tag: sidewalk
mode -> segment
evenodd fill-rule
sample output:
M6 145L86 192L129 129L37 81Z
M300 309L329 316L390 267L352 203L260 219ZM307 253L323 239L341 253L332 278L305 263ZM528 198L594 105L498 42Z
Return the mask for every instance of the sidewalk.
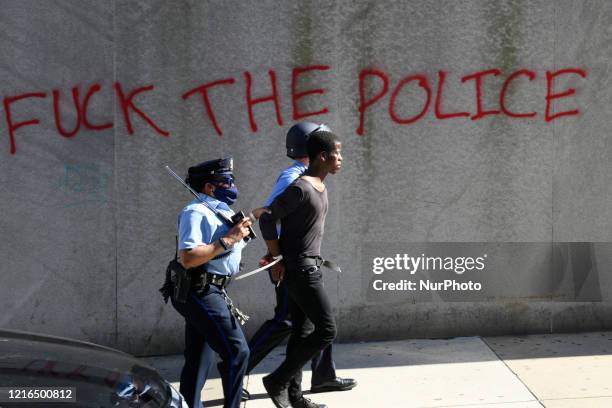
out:
M445 408L457 407L476 408L612 408L612 332L572 334L458 338L437 340L414 340L334 345L334 354L339 376L355 378L360 384L352 391L316 394L308 396L314 401L327 404L330 408L346 407ZM244 381L253 398L242 406L249 408L273 408L261 383L261 378L276 367L283 358L284 348L279 347ZM160 371L163 376L177 386L183 359L181 355L145 358ZM221 407L223 400L220 380L217 374L206 383L202 396L206 407ZM310 370L304 372L303 385L306 392L310 388Z

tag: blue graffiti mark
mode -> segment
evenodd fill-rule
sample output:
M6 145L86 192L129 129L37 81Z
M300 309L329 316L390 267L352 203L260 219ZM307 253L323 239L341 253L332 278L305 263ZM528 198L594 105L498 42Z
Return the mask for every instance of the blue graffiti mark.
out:
M93 203L102 204L107 204L111 201L108 192L112 178L112 170L106 165L99 163L75 163L71 164L65 164L61 182L61 187L70 197L73 201L64 205L70 207Z

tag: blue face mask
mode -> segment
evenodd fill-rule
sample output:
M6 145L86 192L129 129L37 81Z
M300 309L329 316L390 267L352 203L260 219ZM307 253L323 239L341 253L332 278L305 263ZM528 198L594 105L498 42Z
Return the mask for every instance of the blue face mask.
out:
M232 183L228 189L217 184L213 193L214 197L230 206L235 203L239 195L237 187Z

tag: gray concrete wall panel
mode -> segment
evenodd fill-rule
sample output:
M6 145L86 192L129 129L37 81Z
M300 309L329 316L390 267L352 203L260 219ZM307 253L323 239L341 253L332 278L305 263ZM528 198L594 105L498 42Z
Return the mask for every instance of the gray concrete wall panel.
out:
M4 142L0 154L2 189L0 228L2 232L2 293L0 304L2 326L68 336L108 344L116 344L116 252L114 207L114 142L112 130L92 131L84 129L83 123L75 135L63 138L56 129L53 105L53 89L60 91L58 104L62 128L71 133L79 121L72 96L72 87L79 87L81 102L92 85L98 83L105 89L91 96L87 118L91 124L100 124L112 120L113 102L109 91L113 78L113 15L111 2L83 1L77 8L73 2L10 1L2 3L2 28L0 72L1 91L5 106L9 97L32 93L44 95L22 99L9 104L14 124L35 119L41 122L15 130L15 155L10 152L8 121L3 120L0 129Z
M183 322L157 294L167 262L173 255L177 213L192 197L164 171L166 163L182 175L189 165L211 158L233 154L241 196L236 207L247 210L263 204L280 169L290 164L284 156L284 135L298 112L328 111L310 118L327 124L342 137L345 160L342 172L328 179L330 205L323 254L343 266L343 274L326 273L325 282L338 316L340 341L393 338L609 329L610 257L610 146L605 119L610 116L610 21L612 9L608 2L502 0L378 2L366 1L237 2L124 0L93 2L27 0L3 3L0 72L2 98L42 91L45 95L10 102L13 123L38 118L40 123L14 129L15 149L11 149L9 119L0 120L0 133L6 136L0 159L2 254L4 260L0 324L4 326L67 335L111 345L143 355L181 350ZM439 243L457 254L476 243L495 246L486 300L420 294L386 300L369 296L365 285L373 276L367 266L373 256L434 248ZM237 303L253 316L246 327L247 336L272 314L272 291L265 275L234 282L231 289ZM86 117L77 135L62 138L55 126L53 89L59 90L62 125L69 131L77 119L70 93L78 85L81 101L91 91ZM554 100L552 114L579 108L579 114L546 121L548 73L568 68L575 71L555 77L553 93L575 88L576 95ZM497 69L482 79L481 111L499 110L502 88L507 111L537 114L521 118L495 113L479 118L474 73ZM322 89L292 103L293 68L315 66L298 78L294 92ZM248 270L266 250L259 239L243 253ZM275 80L279 111L271 101L255 104L250 117L246 94L258 99L272 95ZM207 90L215 120L208 115L197 87L223 80ZM360 114L360 105L381 92L381 98ZM523 70L507 87L508 77ZM442 117L464 111L465 117Z
M609 62L611 33L609 27L612 4L605 2L588 3L564 1L556 5L556 55L555 64L557 68L571 61L575 64L586 67L592 85L584 88L575 97L577 104L584 108L582 114L574 120L563 123L554 123L555 145L554 200L554 239L561 241L591 241L610 242L612 234L609 222L612 212L612 188L608 179L612 169L612 147L605 117L609 116L609 107L612 101L612 94ZM577 88L579 77L569 76L559 81L559 89ZM568 109L567 104L560 104L564 109Z

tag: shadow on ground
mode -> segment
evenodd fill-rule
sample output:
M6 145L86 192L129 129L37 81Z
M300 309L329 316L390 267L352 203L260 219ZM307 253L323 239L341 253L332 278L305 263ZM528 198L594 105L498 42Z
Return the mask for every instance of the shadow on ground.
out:
M370 343L334 344L334 354L336 365L341 369L349 369L383 367L393 367L423 365L493 361L498 359L509 360L605 355L612 355L612 332L599 332L593 333L559 334L487 337L483 338L469 337L446 339L428 339ZM183 359L179 355L144 358L151 364L170 382L179 382ZM253 374L264 374L273 371L284 359L284 346L280 346L254 369ZM209 378L220 378L215 364Z

